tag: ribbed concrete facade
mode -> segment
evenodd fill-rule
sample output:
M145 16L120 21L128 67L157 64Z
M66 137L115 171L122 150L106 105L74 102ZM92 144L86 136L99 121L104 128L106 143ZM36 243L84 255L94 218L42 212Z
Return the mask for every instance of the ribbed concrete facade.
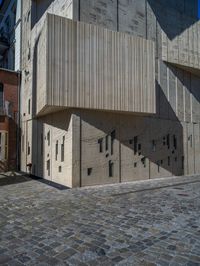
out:
M200 172L200 116L199 33L199 23L197 17L197 1L182 0L172 1L158 0L116 1L96 0L57 0L53 1L23 1L23 50L22 61L23 71L21 100L22 134L22 147L21 166L23 171L28 171L27 164L32 163L32 173L45 178L71 187L120 182L186 174L196 174Z
M50 110L53 106L81 108L104 110L123 111L143 113L155 113L155 48L153 42L137 37L128 34L116 32L90 24L78 22L50 14L48 13L37 48L38 53L37 76L37 114L48 108Z

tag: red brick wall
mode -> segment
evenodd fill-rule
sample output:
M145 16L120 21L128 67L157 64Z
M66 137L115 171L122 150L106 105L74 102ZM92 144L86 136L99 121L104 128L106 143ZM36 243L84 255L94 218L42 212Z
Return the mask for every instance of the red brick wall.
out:
M0 83L2 83L4 87L4 100L9 102L12 103L12 110L13 116L12 118L3 116L0 116L0 130L4 130L8 131L8 170L11 170L16 169L17 147L16 148L17 140L17 126L18 104L18 91L19 77L18 73L0 69Z

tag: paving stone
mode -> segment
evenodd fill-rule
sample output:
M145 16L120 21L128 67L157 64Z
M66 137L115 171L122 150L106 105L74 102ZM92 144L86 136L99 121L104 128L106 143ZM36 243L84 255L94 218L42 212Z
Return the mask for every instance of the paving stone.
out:
M200 264L200 176L153 181L122 184L67 190L61 190L31 179L29 182L0 186L0 265L37 265L41 266L50 265L104 265L144 265L148 266L161 265L182 265L195 266Z

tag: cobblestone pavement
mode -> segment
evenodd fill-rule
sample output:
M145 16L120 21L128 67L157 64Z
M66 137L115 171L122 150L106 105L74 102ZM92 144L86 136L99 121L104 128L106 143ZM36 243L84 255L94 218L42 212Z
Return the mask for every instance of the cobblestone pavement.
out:
M116 185L101 186L90 188L60 190L39 181L20 176L14 177L0 176L0 265L105 265L186 265L191 266L200 264L200 177L182 177Z

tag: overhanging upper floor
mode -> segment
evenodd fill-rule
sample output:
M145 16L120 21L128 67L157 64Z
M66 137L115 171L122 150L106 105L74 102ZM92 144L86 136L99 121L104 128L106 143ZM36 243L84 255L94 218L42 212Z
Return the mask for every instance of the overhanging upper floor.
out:
M93 25L71 20L50 14L47 14L46 20L38 42L37 51L37 110L37 114L42 114L44 110L53 111L57 108L82 108L115 111L123 111L141 113L156 113L155 98L155 58L154 43L150 41L123 33L116 32Z

